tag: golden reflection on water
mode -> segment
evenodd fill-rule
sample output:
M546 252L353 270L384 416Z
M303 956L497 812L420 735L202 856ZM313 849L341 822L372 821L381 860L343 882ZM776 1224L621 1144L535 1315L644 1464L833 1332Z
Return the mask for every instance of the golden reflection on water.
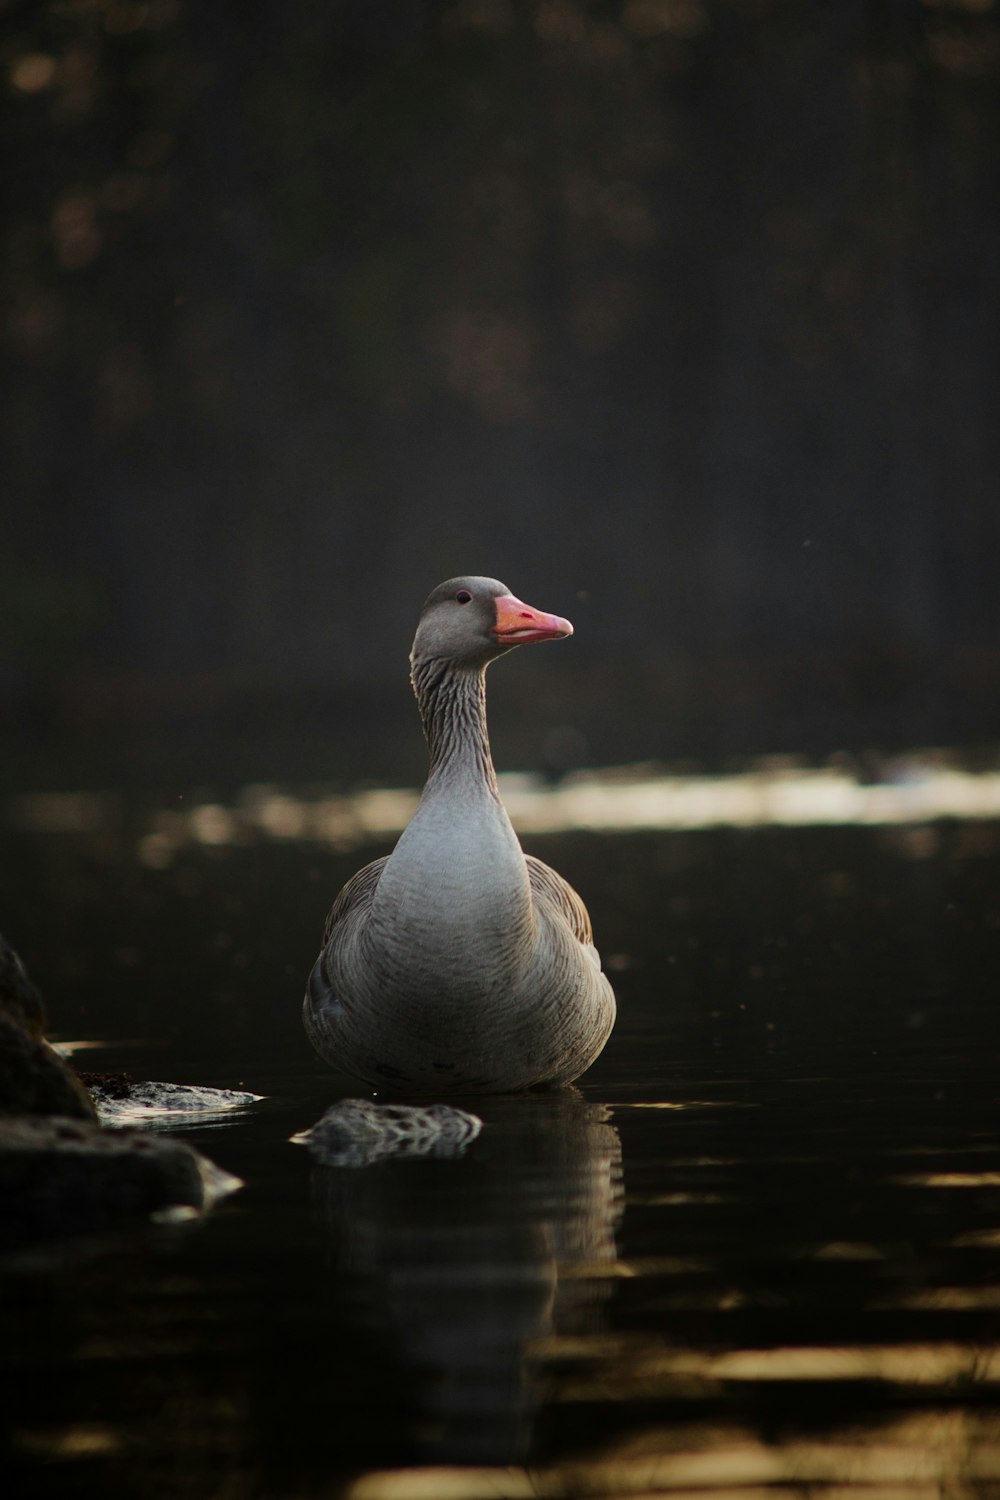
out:
M655 1110L664 1111L725 1110L736 1110L753 1109L759 1107L757 1101L702 1099L685 1100L617 1101L610 1106L616 1110Z
M121 1436L108 1424L72 1423L65 1427L21 1429L15 1436L15 1446L23 1452L40 1456L51 1462L95 1457L118 1452L124 1446Z
M954 1171L948 1172L899 1174L889 1179L898 1185L937 1189L956 1189L990 1187L1000 1187L1000 1172L994 1171L974 1172Z
M888 764L882 781L867 785L839 766L813 768L781 762L726 776L671 775L640 766L574 773L554 787L535 775L512 774L499 777L502 795L516 828L525 835L571 831L692 830L720 827L855 825L896 827L902 841L899 852L918 859L934 852L934 830L921 826L938 819L1000 820L1000 771L973 772L951 765L941 753L923 752ZM409 822L420 796L415 789L366 788L346 793L298 794L274 785L256 784L243 788L231 805L203 796L190 804L155 811L138 837L138 855L149 867L166 867L182 848L193 846L224 848L266 839L307 841L338 851L395 836ZM35 832L92 834L123 823L122 802L111 793L58 793L31 794L13 799L8 808L15 824Z
M976 1310L1000 1310L1000 1286L942 1286L915 1289L873 1300L868 1305L873 1310L959 1311Z
M938 1342L850 1346L801 1346L731 1350L715 1354L694 1350L632 1350L628 1358L633 1380L654 1383L661 1377L695 1377L705 1382L736 1381L858 1381L888 1383L901 1386L1000 1385L1000 1347L965 1343Z
M723 1194L711 1191L687 1190L650 1194L634 1193L630 1201L636 1206L650 1206L657 1207L733 1203L741 1201L740 1196L736 1194Z
M931 1409L871 1426L848 1427L832 1435L773 1444L739 1425L683 1424L638 1432L612 1450L583 1461L544 1468L417 1468L368 1473L346 1488L345 1500L520 1500L524 1497L633 1500L669 1495L675 1500L774 1500L779 1495L828 1500L893 1500L973 1496L1000 1477L1000 1425L993 1413Z
M1000 1228L986 1228L961 1233L953 1238L950 1243L955 1247L962 1248L1000 1249Z

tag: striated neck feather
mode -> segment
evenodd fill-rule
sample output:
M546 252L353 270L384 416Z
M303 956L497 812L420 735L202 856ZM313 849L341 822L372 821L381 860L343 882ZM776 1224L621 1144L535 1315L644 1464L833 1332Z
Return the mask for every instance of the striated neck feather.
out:
M460 668L445 660L431 658L413 661L411 678L430 755L430 764L427 782L428 790L444 780L471 780L495 797L499 798L487 730L485 695L485 667Z

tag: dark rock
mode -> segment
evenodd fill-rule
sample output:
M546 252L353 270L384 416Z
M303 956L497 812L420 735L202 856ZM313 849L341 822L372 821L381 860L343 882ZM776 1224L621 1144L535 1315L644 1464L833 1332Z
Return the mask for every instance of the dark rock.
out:
M0 937L0 1246L15 1246L45 1236L108 1230L141 1223L154 1215L182 1216L200 1211L218 1197L242 1184L181 1141L149 1135L135 1129L105 1130L98 1125L94 1103L80 1078L44 1040L44 1008L16 953ZM143 1088L125 1074L91 1075L101 1085L101 1098L126 1101ZM187 1097L192 1091L168 1085L152 1085Z
M91 1121L97 1119L93 1101L77 1075L44 1039L45 1015L41 998L28 977L20 958L0 935L0 1115L60 1115Z
M0 1115L48 1116L56 1114L93 1122L97 1118L94 1104L80 1080L46 1041L30 1036L5 1016L0 1015Z
M0 1016L7 1019L28 1035L39 1039L43 1037L45 1029L45 1013L40 994L29 978L20 957L0 933Z
M397 1104L380 1104L356 1098L344 1100L330 1107L313 1127L292 1137L293 1143L306 1145L312 1155L326 1166L364 1167L387 1157L459 1156L480 1132L482 1121L477 1115L446 1105L412 1106Z
M109 1100L126 1100L130 1098L135 1085L134 1077L125 1072L116 1072L112 1073L78 1070L78 1076L82 1084L98 1101Z
M184 1142L131 1130L106 1130L68 1118L0 1117L0 1234L7 1242L37 1235L86 1232L139 1222L170 1208L199 1210L221 1193L240 1185L236 1179L226 1176Z

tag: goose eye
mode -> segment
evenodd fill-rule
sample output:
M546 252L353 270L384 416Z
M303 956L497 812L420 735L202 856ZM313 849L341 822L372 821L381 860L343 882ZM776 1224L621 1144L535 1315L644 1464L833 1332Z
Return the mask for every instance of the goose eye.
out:
M460 604L466 604L472 601L472 594L467 590L458 590L455 596L456 601Z

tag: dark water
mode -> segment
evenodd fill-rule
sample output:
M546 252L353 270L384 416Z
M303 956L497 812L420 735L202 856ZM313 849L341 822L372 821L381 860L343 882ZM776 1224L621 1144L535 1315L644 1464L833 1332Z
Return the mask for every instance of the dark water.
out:
M82 1065L266 1093L253 1109L183 1134L247 1185L203 1222L7 1257L0 1274L6 1494L51 1498L87 1489L162 1497L415 1497L836 1495L858 1497L1000 1495L1000 1025L1000 826L966 824L907 829L552 837L532 843L585 892L619 993L621 1021L603 1058L572 1094L477 1101L484 1131L459 1160L392 1160L361 1170L323 1168L287 1140L339 1096L362 1091L318 1067L299 1032L298 1004L327 903L343 877L377 849L335 856L289 842L182 852L166 870L141 867L127 826L79 837L8 836L2 923L46 993L57 1034L106 1040Z

